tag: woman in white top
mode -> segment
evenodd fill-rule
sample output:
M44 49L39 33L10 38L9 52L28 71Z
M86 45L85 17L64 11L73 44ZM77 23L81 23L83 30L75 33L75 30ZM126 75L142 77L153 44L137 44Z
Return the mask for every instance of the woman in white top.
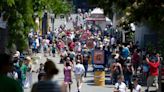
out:
M132 92L141 92L142 87L140 87L142 86L138 84L138 79L136 79L138 78L134 79L133 84L134 82L134 87Z
M118 81L115 85L115 89L114 92L126 92L126 85L123 81L123 76L121 75L118 76Z

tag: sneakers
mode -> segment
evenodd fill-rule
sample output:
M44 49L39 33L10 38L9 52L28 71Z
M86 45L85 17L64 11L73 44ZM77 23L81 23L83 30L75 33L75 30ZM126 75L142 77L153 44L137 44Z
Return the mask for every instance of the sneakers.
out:
M80 89L78 89L77 92L80 92Z
M145 91L145 92L149 92L147 88Z

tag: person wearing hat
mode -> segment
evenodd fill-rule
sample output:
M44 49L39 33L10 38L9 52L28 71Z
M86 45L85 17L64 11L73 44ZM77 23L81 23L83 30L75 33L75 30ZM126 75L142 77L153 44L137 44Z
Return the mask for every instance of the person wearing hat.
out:
M54 75L57 75L59 71L56 66L54 62L52 60L48 59L47 60L44 65L45 76L44 77L42 81L39 81L33 85L31 92L43 92L44 89L44 92L65 92L65 90L64 86L60 86L57 81L53 81Z
M29 88L31 86L32 82L32 71L31 73L32 68L31 61L31 57L27 56L25 59L23 64L21 68L22 73L22 77L24 88Z
M12 56L11 56L7 54L0 54L0 62L1 60L0 65L0 92L23 92L23 90L19 82L13 79L14 78L9 78L7 75L7 73L12 71L13 69L13 63Z

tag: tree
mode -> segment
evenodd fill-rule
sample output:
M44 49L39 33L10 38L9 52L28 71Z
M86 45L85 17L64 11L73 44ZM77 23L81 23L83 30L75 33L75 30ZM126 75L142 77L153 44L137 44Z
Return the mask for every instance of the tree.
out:
M68 11L70 7L66 7L68 6L67 3L66 3L61 0L23 0L0 0L0 13L3 13L3 19L7 21L7 27L9 34L9 38L8 45L9 49L13 44L16 44L18 50L21 51L22 51L27 48L27 40L28 34L31 28L35 28L35 17L36 15L40 17L41 18L44 11L46 10L49 12L51 11L55 13L63 13L58 11L61 11L68 12ZM64 8L65 10L65 11L63 10ZM62 5L64 4L65 6Z

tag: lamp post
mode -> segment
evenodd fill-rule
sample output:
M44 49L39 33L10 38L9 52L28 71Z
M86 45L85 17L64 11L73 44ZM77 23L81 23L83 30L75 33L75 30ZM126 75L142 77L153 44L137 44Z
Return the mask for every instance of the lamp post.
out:
M48 26L47 21L48 15L47 17L47 13L46 11L43 15L42 22L42 34L44 37L47 33L47 26L48 28L47 24Z
M4 53L6 50L7 43L8 35L7 24L7 20L6 22L3 18L4 13L2 12L1 11L0 22L0 41L1 45L0 46L0 53Z
M51 14L51 21L52 27L52 31L54 31L54 27L55 15L53 14Z

